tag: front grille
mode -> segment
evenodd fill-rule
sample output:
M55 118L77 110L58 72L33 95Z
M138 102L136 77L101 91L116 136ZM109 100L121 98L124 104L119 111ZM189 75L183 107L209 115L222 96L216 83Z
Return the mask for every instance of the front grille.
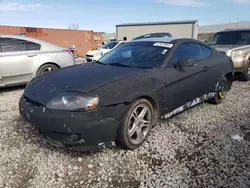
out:
M91 57L92 59L93 55L86 55L86 57Z
M224 51L218 51L224 55L226 55L226 52Z

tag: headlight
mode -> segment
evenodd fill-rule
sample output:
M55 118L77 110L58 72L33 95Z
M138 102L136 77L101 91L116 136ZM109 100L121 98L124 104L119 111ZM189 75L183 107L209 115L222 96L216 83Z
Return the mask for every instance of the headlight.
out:
M77 92L67 92L62 94L61 94L52 99L46 106L47 108L52 109L62 110L77 111L83 111L94 110L98 104L99 100L99 98L95 96L92 96L90 95Z
M241 50L238 50L232 51L231 56L233 58L245 58L249 52L249 49L245 49Z
M94 54L94 59L97 60L98 60L103 56L101 55L103 54L99 53L95 55Z

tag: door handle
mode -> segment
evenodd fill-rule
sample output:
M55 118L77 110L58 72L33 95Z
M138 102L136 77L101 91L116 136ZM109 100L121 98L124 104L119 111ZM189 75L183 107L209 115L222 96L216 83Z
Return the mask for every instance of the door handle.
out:
M204 72L205 72L209 70L207 66L204 66L204 70L203 68Z
M28 54L27 57L32 57L37 56L37 54Z

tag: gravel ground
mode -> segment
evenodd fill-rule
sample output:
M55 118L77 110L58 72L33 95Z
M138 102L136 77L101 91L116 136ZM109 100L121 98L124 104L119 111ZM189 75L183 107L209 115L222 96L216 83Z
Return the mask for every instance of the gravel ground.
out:
M9 188L36 187L40 188L87 187L118 187L122 188L131 187L229 187L250 188L250 87L250 83L235 82L225 102L218 106L207 104L203 104L166 121L162 121L153 130L147 142L140 148L134 151L126 151L119 149L108 149L99 153L89 154L79 153L57 149L47 144L31 126L20 118L18 111L18 100L24 88L13 88L0 91L0 187Z

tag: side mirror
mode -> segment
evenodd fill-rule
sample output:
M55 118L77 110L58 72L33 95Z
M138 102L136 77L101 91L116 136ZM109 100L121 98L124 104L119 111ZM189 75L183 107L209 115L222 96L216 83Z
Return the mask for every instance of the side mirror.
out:
M185 58L181 58L176 64L176 66L181 67L193 67L195 65L192 59Z
M206 43L209 41L207 40L203 41Z

